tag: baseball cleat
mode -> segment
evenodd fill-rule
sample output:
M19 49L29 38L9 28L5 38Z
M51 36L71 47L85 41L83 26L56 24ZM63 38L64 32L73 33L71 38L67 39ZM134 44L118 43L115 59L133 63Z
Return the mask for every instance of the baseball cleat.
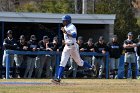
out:
M52 79L51 82L56 84L60 84L60 81L62 80L58 79Z

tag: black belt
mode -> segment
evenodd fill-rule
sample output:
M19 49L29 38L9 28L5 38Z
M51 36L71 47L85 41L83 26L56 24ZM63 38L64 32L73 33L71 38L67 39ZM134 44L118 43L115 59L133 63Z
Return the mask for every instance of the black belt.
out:
M73 43L70 43L65 45L70 46L74 45L74 43Z

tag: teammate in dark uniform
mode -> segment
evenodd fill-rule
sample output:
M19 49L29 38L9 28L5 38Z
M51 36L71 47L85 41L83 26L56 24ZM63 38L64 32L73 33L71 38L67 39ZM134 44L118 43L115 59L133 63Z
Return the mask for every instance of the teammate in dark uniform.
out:
M37 55L28 55L27 58L27 67L25 71L24 78L31 78L33 70L35 66L36 59ZM38 49L38 42L36 40L36 36L35 35L31 35L30 39L27 44L28 48L28 51L37 51Z
M8 30L7 34L7 38L5 38L3 44L4 50L3 59L3 63L2 64L4 68L6 65L6 50L16 50L17 46L17 43L15 39L14 39L12 34L13 34L12 30ZM15 71L14 70L13 65L14 67L14 55L10 55L10 63L11 69L10 67L11 72ZM14 73L9 73L12 74L13 74L13 75L9 75L11 76L9 77L12 78L12 76L15 74Z
M93 40L94 39L90 38L87 40L89 41L84 44L84 48L85 52L95 52L95 46L93 42ZM92 57L94 56L85 56L85 60L91 64L94 63L92 61Z
M51 67L50 72L50 77L53 77L54 75L56 63L56 56L55 55L51 55L51 60L50 69ZM52 51L58 51L58 50L60 46L58 39L58 37L56 35L53 39L53 42L49 43L51 44L51 47Z
M26 64L25 60L26 62L26 56L24 55L19 55L15 54L14 57L15 55L14 59L16 64L16 77L19 78L20 78L20 77L21 72L20 74L21 69L22 69L26 68L24 67L21 68L21 64L23 64L21 63ZM21 34L20 39L17 43L17 50L20 51L26 51L28 49L27 44L26 40L25 42L25 37L26 36L22 35ZM25 63L23 63L23 62L24 62Z
M98 69L95 69L99 72L97 72L98 74L97 76L100 80L102 78L103 70L104 72L104 67L103 56L94 56L93 59L93 65ZM102 36L100 36L99 41L95 43L95 48L96 46L95 52L105 54L107 50L107 46L104 40L104 37Z
M129 64L131 64L132 74L132 78L135 79L136 79L136 65L135 56L135 52L134 48L136 47L136 44L133 39L133 35L132 32L129 32L128 35L128 39L124 41L124 45L123 46L125 50L125 56L124 60L125 64L124 68L125 68L124 74L124 78L127 78L128 76L128 70Z
M123 48L119 43L117 39L117 37L118 36L114 35L111 42L108 43L108 47L110 58L110 71L111 73L109 74L113 75L113 79L114 78L116 77L117 79L117 74L120 60L120 57L122 53Z
M36 71L36 75L34 75L38 78L41 78L42 73L43 69L44 66L46 69L47 70L49 70L47 75L47 71L45 71L45 73L47 76L46 77L50 76L49 75L50 70L50 66L51 60L50 55L38 55L36 63L36 68L35 66L36 70L35 73ZM38 46L39 44L40 51L47 51L46 49L46 43L47 45L48 47L52 47L51 46L50 44L47 44L49 41L49 37L47 36L43 36L43 38L40 42L39 40Z
M85 51L84 46L85 48L83 38L82 36L79 36L77 42L77 43L79 46L79 50L80 52L84 52Z

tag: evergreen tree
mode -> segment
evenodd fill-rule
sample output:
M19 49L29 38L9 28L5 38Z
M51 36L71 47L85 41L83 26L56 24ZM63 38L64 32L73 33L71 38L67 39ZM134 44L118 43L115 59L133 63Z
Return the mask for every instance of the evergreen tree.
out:
M136 38L139 31L139 28L137 24L137 18L136 20L135 15L133 9L134 9L132 5L132 0L118 0L118 4L116 5L119 5L115 8L117 8L116 11L117 16L116 17L115 25L115 29L114 29L116 34L118 35L120 40L124 40L125 39L128 32L133 32L134 34L134 38Z
M135 37L137 37L137 35L139 31L139 26L137 24L137 18L136 20L135 15L133 9L134 9L132 5L132 1L134 2L134 0L102 0L101 1L100 3L99 1L96 7L96 13L105 14L116 14L116 18L114 28L115 35L116 33L118 36L119 41L123 42L124 39L126 39L126 36L128 32L133 32Z

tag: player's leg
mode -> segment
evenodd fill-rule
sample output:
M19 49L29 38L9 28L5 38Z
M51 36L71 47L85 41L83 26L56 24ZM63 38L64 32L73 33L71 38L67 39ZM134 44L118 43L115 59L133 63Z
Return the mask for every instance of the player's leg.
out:
M116 58L118 59L115 59L115 70L114 68L115 72L115 77L113 78L117 79L118 77L118 71L120 60L120 58Z
M65 46L62 53L61 58L60 64L57 72L56 79L53 79L52 82L56 83L60 83L60 80L64 71L64 67L65 67L70 56L69 49L68 50L67 46Z
M49 77L53 77L54 75L56 64L56 56L54 55L52 56L51 57L51 76Z
M132 79L136 79L136 64L135 63L131 63L132 73Z
M15 64L14 66L15 62L14 59L14 55L10 55L10 78L13 78L15 75Z
M51 65L51 56L46 56L46 78L51 78L51 67L50 69Z
M29 72L31 64L31 60L32 61L30 57L27 57L27 64L26 69L24 74L24 78L27 78L27 76Z
M125 62L124 67L124 78L127 78L128 76L128 69L129 63L127 62Z
M103 74L104 69L104 65L103 58L100 58L99 65L99 74L98 78L101 79Z
M35 76L38 78L41 78L42 71L45 63L46 61L46 56L44 55L39 55L37 58L35 68L36 68L35 72Z
M135 54L131 54L131 63L132 75L132 79L136 79L136 61L135 63L136 59L135 61L136 57L135 59Z
M76 47L77 46L73 46L71 50L70 49L70 54L71 56L74 60L79 66L82 66L86 68L92 68L92 67L89 63L82 60L80 56L79 52Z
M29 71L28 78L31 78L32 76L32 75L35 65L36 58L31 58L31 62Z
M67 77L68 76L73 72L73 78L76 78L78 65L77 65L74 61L70 56L70 65L71 65L67 73Z
M129 63L131 60L130 59L130 55L127 53L125 53L124 60L124 78L127 78L128 76L128 71Z
M16 74L16 77L19 78L20 78L20 72L21 68L20 70L21 67L20 67L23 61L23 55L19 55L15 54L14 57L14 58L16 65L16 72L15 70Z
M99 70L99 62L97 58L93 56L92 59L92 66L94 67L95 71L94 75L97 79L98 78Z
M114 78L115 76L115 58L110 58L110 74L111 78Z
M80 56L79 51L77 49L73 48L70 53L72 57L77 64L77 65L82 66L83 66L83 67L88 69L89 73L91 76L91 77L95 76L95 71L94 67L93 67L87 62L82 60Z
M41 56L43 55L39 55L36 57L35 68L35 78L39 78L38 75L39 77L41 73L39 73L40 64L42 63L41 60Z
M77 74L78 65L74 62L74 59L72 63L73 67L73 78L76 78Z

